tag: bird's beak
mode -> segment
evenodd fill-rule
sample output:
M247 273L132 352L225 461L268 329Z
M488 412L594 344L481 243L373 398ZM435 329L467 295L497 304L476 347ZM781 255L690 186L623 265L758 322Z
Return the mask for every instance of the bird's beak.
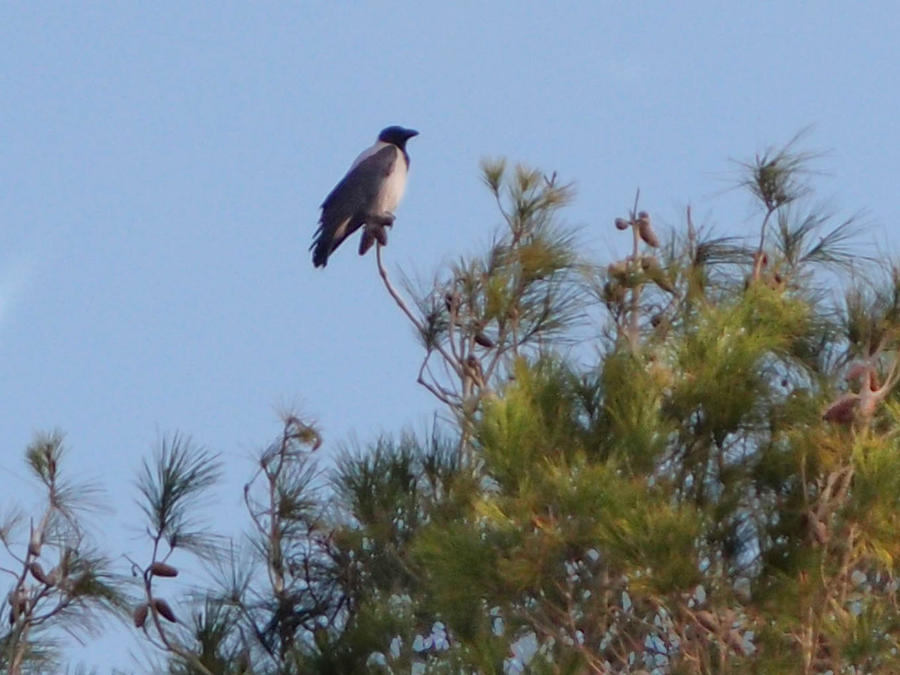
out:
M406 130L407 138L410 138L419 135L419 131L412 129L408 129Z

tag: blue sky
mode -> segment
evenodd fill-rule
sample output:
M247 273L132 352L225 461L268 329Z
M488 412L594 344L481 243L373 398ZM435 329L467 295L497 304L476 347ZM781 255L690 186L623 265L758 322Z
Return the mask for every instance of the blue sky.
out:
M58 428L66 432L74 474L103 481L116 511L105 517L103 545L109 553L141 552L131 484L141 459L168 433L180 431L224 456L228 471L212 523L235 534L250 455L278 433L277 411L290 407L317 418L324 432L326 455L354 437L362 441L427 422L436 405L414 382L419 356L409 327L378 282L373 257L358 258L355 241L341 248L324 270L313 270L307 250L323 198L357 155L388 123L412 126L422 133L409 143L412 175L386 254L389 264L423 275L486 241L499 219L478 177L478 161L485 156L508 156L576 181L579 197L566 214L589 250L606 260L617 246L611 222L629 206L636 187L658 223L678 226L686 203L722 233L741 234L753 223L748 200L728 188L736 160L785 141L812 123L805 147L829 151L819 162L821 195L843 214L865 209L872 242L893 247L900 214L895 188L900 171L898 8L896 3L733 3L479 2L407 3L11 3L0 5L0 425L0 504L34 503L20 455L36 430ZM73 662L134 670L122 641L108 639L71 652Z

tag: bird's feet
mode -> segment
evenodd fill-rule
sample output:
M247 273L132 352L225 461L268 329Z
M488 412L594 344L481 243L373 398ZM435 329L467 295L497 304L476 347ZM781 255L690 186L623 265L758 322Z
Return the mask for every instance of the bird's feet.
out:
M380 246L387 246L387 228L392 226L395 216L391 213L385 213L383 214L370 214L366 220L359 248L359 254L362 255L366 253L376 241Z
M364 255L371 247L377 241L380 246L387 246L387 232L384 226L376 224L366 224L364 228L359 247L359 255Z

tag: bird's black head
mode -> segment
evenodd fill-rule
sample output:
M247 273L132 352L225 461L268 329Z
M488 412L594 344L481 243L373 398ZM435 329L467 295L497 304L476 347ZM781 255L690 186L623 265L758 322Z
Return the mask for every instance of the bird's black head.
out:
M419 131L398 126L389 126L381 131L378 137L379 141L393 144L405 150L405 145L408 139L417 135Z

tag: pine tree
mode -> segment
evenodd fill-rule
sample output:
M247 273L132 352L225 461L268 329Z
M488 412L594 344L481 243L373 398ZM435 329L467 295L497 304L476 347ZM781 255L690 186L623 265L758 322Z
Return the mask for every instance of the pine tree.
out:
M315 451L324 443L313 422L286 414L278 438L261 450L244 490L248 538L225 545L194 523L195 505L218 478L217 458L179 437L165 444L138 479L148 523L148 559L132 563L139 587L127 602L115 583L95 585L79 606L128 612L175 673L660 673L843 673L900 671L895 522L900 514L900 408L894 388L900 376L900 270L865 256L855 243L856 220L836 220L812 202L812 155L796 151L796 140L742 165L740 183L760 209L749 237L718 237L694 224L689 208L681 225L665 233L635 196L631 209L608 223L630 244L626 258L601 262L584 259L576 233L561 223L561 211L574 197L573 187L527 167L485 161L482 176L503 221L484 254L460 258L436 273L428 285L394 284L377 247L377 267L383 285L420 338L422 353L409 361L411 377L433 394L442 411L428 434L403 434L344 451L333 470L323 471ZM168 557L178 548L205 558L217 569L213 585L196 584L196 601L166 602L167 578L179 573ZM13 629L5 639L4 658L38 662L42 652L22 647L37 604L12 593ZM2 541L18 562L14 587L36 595L64 587L24 581L36 554L18 552L7 533ZM28 459L41 477L49 466L35 446ZM95 556L90 579L106 580L103 560Z

